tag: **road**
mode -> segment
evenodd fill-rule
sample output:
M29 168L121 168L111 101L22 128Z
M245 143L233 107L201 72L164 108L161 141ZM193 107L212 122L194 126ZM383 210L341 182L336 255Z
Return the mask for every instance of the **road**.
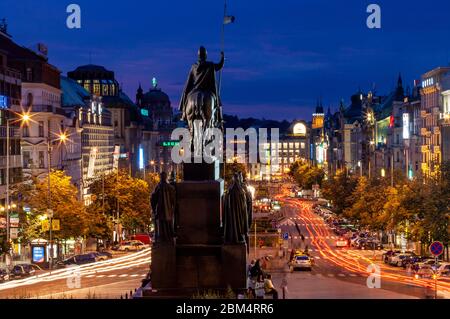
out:
M288 289L292 298L424 298L427 290L429 294L434 288L434 280L416 279L400 267L394 267L384 264L381 260L382 251L366 251L349 248L336 248L335 244L337 237L326 224L321 217L313 213L312 206L313 202L290 198L285 199L285 216L296 223L298 227L290 225L282 225L282 232L289 232L291 236L290 241L290 247L302 248L307 245L315 264L311 272L298 271L291 274L286 271L276 276L278 283L284 278L288 281ZM367 266L376 264L380 270L380 288L368 288L367 283L370 270ZM437 282L438 296L448 296L450 292L450 281L444 279ZM306 238L303 243L300 238L300 232Z
M127 254L122 256L107 260L75 267L42 272L34 276L23 279L15 280L0 284L0 299L13 298L13 299L36 298L56 298L61 299L65 298L70 299L119 298L134 289L140 286L142 280L147 274L151 260L151 247L139 252Z

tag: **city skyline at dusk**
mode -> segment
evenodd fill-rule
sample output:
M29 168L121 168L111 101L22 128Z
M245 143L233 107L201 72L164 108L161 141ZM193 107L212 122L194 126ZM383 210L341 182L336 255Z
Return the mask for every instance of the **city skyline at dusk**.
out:
M443 0L425 13L420 10L419 1L377 1L381 8L382 29L369 29L366 25L368 3L357 1L347 1L344 7L341 2L317 1L313 3L287 0L282 7L273 2L228 1L228 12L236 17L236 23L225 26L225 51L226 61L223 75L222 94L224 113L246 117L309 120L318 99L322 99L324 107L336 110L342 98L348 106L350 96L360 88L364 91L375 90L378 94L385 95L394 90L399 72L403 75L405 89L425 72L438 66L447 66L450 59L450 44L443 40L450 23L445 17L450 4ZM0 3L0 11L7 20L9 32L17 43L29 48L41 41L48 46L50 63L57 67L65 74L80 65L93 64L101 65L114 72L125 93L133 100L140 82L146 92L152 85L151 78L156 77L160 88L169 95L173 108L177 107L190 65L195 62L198 46L203 45L208 49L209 59L218 62L220 55L221 24L223 13L223 1L196 1L188 3L180 1L156 2L131 1L127 6L113 5L105 1L77 1L81 8L81 29L68 29L65 24L67 3L59 1L42 1L38 4L32 1L18 2L7 0Z

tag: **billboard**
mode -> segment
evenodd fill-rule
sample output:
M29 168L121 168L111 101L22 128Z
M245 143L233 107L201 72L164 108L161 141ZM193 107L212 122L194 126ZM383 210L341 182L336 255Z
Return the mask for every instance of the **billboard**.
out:
M409 139L409 113L404 113L403 116L403 139Z
M97 152L97 148L96 147L92 147L90 152L89 159L88 170L87 174L87 178L92 178L94 177L95 169L95 165Z
M45 260L45 250L44 246L33 246L32 249L32 262L35 263L43 263Z

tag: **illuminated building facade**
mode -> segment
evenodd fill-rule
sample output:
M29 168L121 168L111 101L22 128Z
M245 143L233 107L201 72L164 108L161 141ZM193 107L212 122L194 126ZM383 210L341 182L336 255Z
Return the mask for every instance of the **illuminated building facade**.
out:
M442 149L447 155L448 139L444 141L444 135L448 138L448 122L445 115L448 110L445 104L447 94L444 85L448 84L448 78L450 75L450 67L439 67L422 75L421 104L421 116L422 120L421 131L421 148L422 158L421 165L422 171L425 176L430 176L434 175L443 159ZM444 132L441 131L441 124L444 129Z
M152 87L145 94L140 84L136 94L136 104L140 111L144 125L143 135L141 148L143 153L143 168L151 172L171 172L177 168L172 161L171 156L171 152L173 145L176 141L171 141L171 133L176 126L173 120L174 118L173 109L168 95L161 90L158 86L156 78L152 78Z
M138 108L120 88L114 76L114 72L106 69L102 66L89 64L84 66L77 67L74 71L68 72L68 77L74 80L83 87L91 94L102 98L102 106L111 112L111 122L113 127L114 137L114 146L118 151L119 168L128 170L134 177L140 172L139 165L139 150L141 146L142 133L141 116Z
M113 159L114 145L114 141L113 128L111 122L111 113L102 106L102 98L91 94L76 82L66 77L61 76L62 101L62 105L66 113L70 117L77 132L78 141L67 146L80 148L80 167L78 172L68 172L71 177L80 175L80 194L83 194L84 201L88 204L90 199L89 185L96 179L100 178L103 174L107 174L113 171L114 167Z
M21 157L20 134L18 125L11 123L14 121L13 114L10 110L20 107L21 101L21 89L22 83L21 78L21 74L17 69L10 67L7 52L0 51L0 208L4 208L6 196L6 191L7 149L7 125L6 121L10 118L10 128L9 133L10 141L9 166L10 186L22 182L22 162ZM6 25L0 25L0 48L4 41L9 41L9 37L6 32Z

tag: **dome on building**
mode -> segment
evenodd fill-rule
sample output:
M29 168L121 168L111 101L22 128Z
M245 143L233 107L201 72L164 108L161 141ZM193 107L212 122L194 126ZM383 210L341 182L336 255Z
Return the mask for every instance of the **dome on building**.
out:
M170 101L169 96L160 89L158 88L152 88L149 92L145 93L143 99L143 104L151 105L155 105L159 104L164 105L170 105Z
M103 66L91 64L87 64L89 65L85 65L77 67L74 71L93 71L102 72L106 72L109 70L106 70Z

